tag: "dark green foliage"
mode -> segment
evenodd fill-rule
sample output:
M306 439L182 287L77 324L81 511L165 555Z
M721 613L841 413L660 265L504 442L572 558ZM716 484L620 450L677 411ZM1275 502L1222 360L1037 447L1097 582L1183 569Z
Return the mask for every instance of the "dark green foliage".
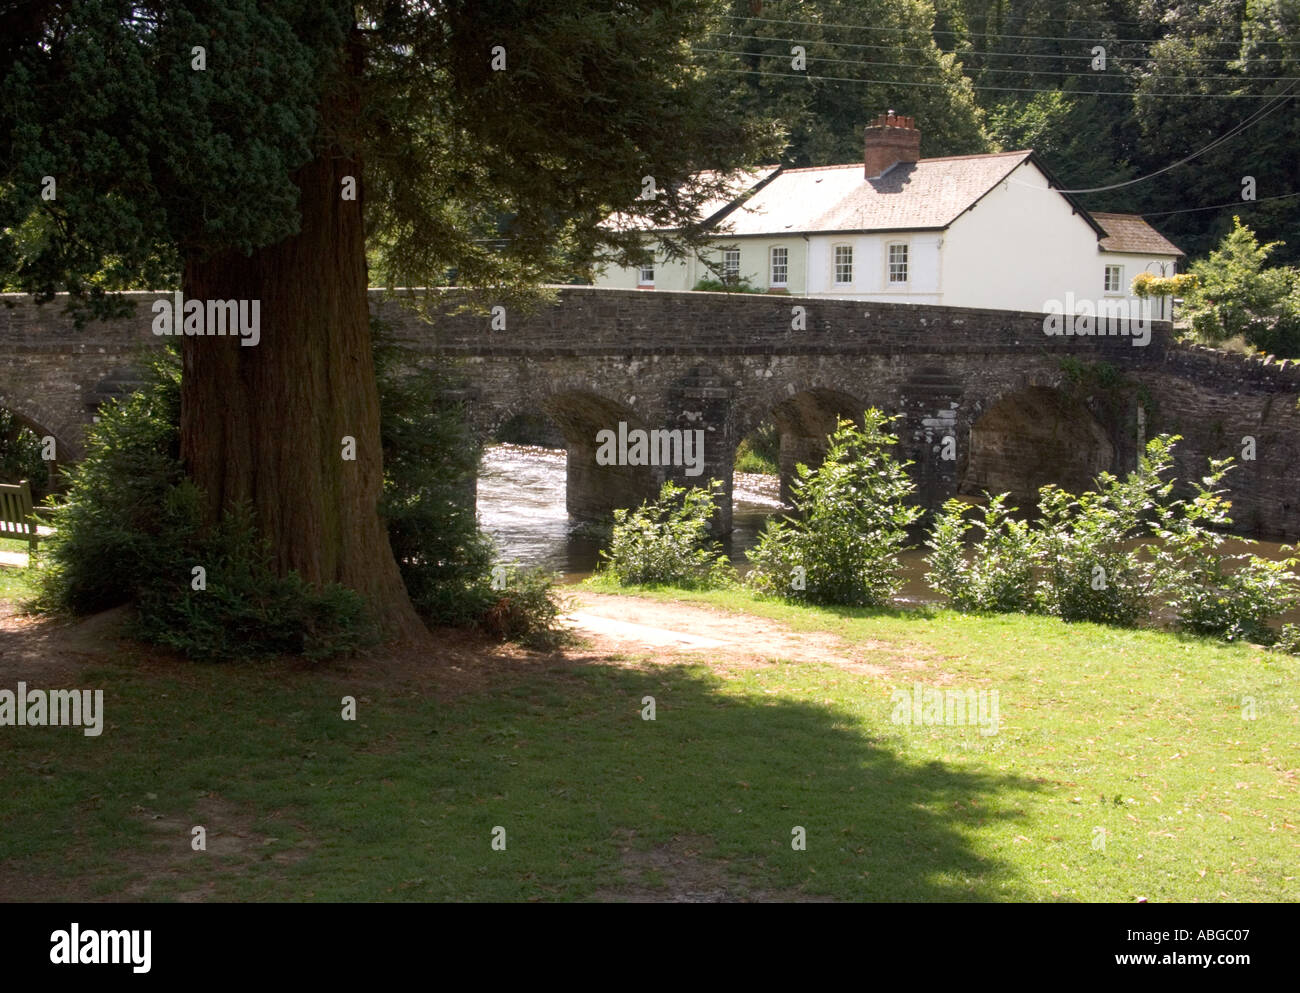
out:
M899 555L906 547L908 528L920 518L923 511L907 502L916 488L905 471L909 463L897 461L889 450L898 440L883 429L892 421L873 408L865 413L862 429L849 420L840 420L832 436L825 460L817 470L798 464L791 494L797 515L769 521L748 556L754 568L746 581L763 593L821 604L882 607L901 587Z
M494 565L495 549L491 539L477 527L475 481L483 448L468 427L453 375L445 367L409 368L407 355L390 340L381 322L373 322L376 368L381 400L381 436L384 448L384 496L381 511L406 589L418 613L429 625L481 625L495 636L543 649L556 647L566 639L558 623L561 606L551 574Z
M233 510L217 527L200 532L198 491L184 479L168 493L167 515L180 527L156 537L155 552L166 570L138 590L136 633L145 640L167 647L194 659L217 661L290 655L316 660L351 654L378 641L361 596L335 583L316 590L293 572L281 578L272 570L270 548L258 537L251 514ZM204 566L204 590L193 589L192 565Z
M754 286L745 279L723 280L710 278L698 280L692 290L697 291L745 293L765 293L765 290Z
M720 482L712 479L707 487L680 487L665 481L655 501L647 501L634 511L614 510L614 523L609 549L601 551L599 571L621 585L671 585L689 589L706 589L728 586L735 580L735 574L719 543L711 537L710 526Z
M170 350L153 357L146 388L101 410L100 419L88 432L85 458L68 470L69 490L52 515L57 531L46 543L39 579L39 606L81 615L125 604L134 605L139 636L197 659L224 659L299 654L315 659L354 651L374 636L361 598L338 585L314 590L294 574L279 578L270 566L269 551L256 534L255 524L246 513L234 512L213 529L202 526L198 491L186 480L178 456L180 359ZM203 568L202 589L196 589L195 567Z
M43 461L41 439L30 428L18 421L10 411L0 408L0 482L15 483L29 479L34 500L39 502L50 489L48 462Z
M376 371L381 395L381 436L384 448L384 497L381 510L405 586L418 613L430 624L469 624L482 616L496 599L490 586L494 548L489 538L478 529L474 496L474 484L482 449L464 423L462 404L454 399L448 374L440 369L407 369L407 356L383 338L383 328L376 325Z

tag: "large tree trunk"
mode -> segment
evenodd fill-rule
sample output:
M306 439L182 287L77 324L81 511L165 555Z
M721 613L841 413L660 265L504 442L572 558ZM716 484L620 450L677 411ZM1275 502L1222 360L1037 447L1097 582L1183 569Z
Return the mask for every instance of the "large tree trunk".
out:
M187 261L183 278L185 299L260 300L260 343L249 348L236 337L187 336L183 343L181 452L193 481L205 491L210 520L244 500L253 506L259 531L270 541L279 572L294 570L314 584L338 582L365 596L390 638L417 637L425 631L409 600L377 509L382 487L378 392L372 360L361 200L342 200L342 177L353 176L361 186L361 163L335 147L300 169L294 179L301 192L301 231L296 235L246 256L236 253ZM355 461L343 460L343 437L355 438ZM352 110L338 100L329 109L335 114Z

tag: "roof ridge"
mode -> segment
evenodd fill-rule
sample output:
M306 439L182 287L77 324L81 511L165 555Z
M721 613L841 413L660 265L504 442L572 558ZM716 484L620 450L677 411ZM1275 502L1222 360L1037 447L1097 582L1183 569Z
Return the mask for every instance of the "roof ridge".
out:
M1033 153L1031 149L1026 149L991 153L976 153L965 155L941 156L922 158L911 164L920 164L932 162L978 159L988 159L1015 156L1026 156ZM854 162L792 168L786 168L782 170L784 174L818 171L834 169L862 168L864 164L860 161ZM894 163L897 165L910 163Z

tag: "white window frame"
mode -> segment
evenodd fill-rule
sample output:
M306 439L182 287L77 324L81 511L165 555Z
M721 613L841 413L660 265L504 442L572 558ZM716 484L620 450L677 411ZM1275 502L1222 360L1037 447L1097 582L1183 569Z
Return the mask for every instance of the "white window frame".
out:
M1106 264L1104 268L1103 279L1103 290L1105 295L1112 296L1119 296L1124 294L1124 265ZM1111 290L1111 283L1110 276L1113 270L1116 274L1115 288Z
M638 269L638 287L653 287L655 283L656 270L654 262L647 266L640 266ZM649 275L647 279L647 272Z
M885 262L885 284L886 288L898 286L904 288L910 285L910 242L902 241L886 242L886 249L884 254ZM903 248L902 267L904 278L896 281L893 277L895 263L893 257L895 248Z
M853 286L854 253L852 244L838 244L832 246L831 259L832 285L839 287ZM842 268L847 270L847 278L841 278L841 272ZM846 253L847 261L841 261L841 253Z
M778 289L788 288L789 270L790 259L788 246L780 245L770 246L769 253L769 288ZM776 278L777 263L776 258L778 252L783 254L783 261L780 266L784 271L784 278L779 281Z
M741 252L739 248L724 248L723 253L723 262L722 273L724 282L738 282L740 278ZM734 256L734 266L730 260Z

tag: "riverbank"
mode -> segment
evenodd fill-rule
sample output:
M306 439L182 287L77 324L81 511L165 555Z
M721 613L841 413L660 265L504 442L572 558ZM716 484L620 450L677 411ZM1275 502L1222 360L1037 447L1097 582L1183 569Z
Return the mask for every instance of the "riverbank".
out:
M724 594L612 595L578 589L572 614L584 644L542 655L457 632L438 632L436 643L315 668L293 663L195 666L123 640L119 614L69 624L20 616L10 602L0 609L0 688L104 688L105 727L97 738L68 727L1 727L10 759L1 770L0 890L8 899L303 900L1294 900L1299 898L1297 659L1163 633L1065 625L1050 618L968 617L943 611L818 611ZM208 852L191 850L191 827L207 828ZM343 697L356 699L356 721L341 719ZM493 850L494 828L504 828L505 851Z

